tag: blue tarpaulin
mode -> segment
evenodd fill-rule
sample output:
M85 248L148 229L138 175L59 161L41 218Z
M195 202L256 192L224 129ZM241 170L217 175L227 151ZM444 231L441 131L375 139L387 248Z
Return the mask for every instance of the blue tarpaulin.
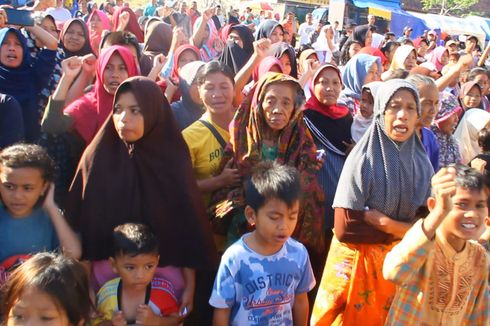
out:
M393 10L390 25L390 31L394 33L398 37L403 35L403 30L405 26L410 26L413 30L411 36L413 38L423 34L424 30L428 30L429 29L424 20L402 10Z
M400 1L394 0L375 1L361 0L353 0L353 2L356 7L363 8L369 8L388 9L400 9Z

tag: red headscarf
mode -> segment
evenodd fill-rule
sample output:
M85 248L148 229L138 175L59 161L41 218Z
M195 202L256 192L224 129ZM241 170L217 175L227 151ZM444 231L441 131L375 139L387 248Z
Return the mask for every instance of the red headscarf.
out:
M189 50L193 51L196 55L199 61L201 57L199 49L195 46L189 44L185 44L180 46L175 50L173 60L173 65L171 73L171 78L176 81L180 80L179 79L178 70L178 63L180 56L184 51Z
M285 71L281 62L278 58L272 56L268 56L263 59L262 60L258 66L256 66L256 67L252 73L252 77L254 81L254 82L258 82L261 76L265 75L266 73L271 71L272 67L276 66L279 67L280 71L281 72Z
M116 45L108 48L103 51L98 59L96 70L96 81L92 90L79 99L75 101L65 108L64 112L70 115L74 121L74 128L81 137L89 144L99 129L112 111L112 104L114 96L106 91L103 84L103 74L108 63L115 52L120 55L126 66L129 77L135 76L139 73L137 64L131 52L123 46Z
M124 31L128 31L134 34L138 40L139 44L144 42L144 36L143 32L140 28L137 18L134 12L128 7L119 7L114 11L113 18L113 30L116 31L118 27L119 23L119 18L120 14L124 12L128 12L130 16L129 21Z
M306 103L303 110L311 110L316 111L329 118L334 119L338 119L343 117L350 113L349 109L344 106L340 106L336 104L331 105L327 105L320 102L317 98L314 92L314 86L317 79L319 75L323 70L328 69L332 69L338 74L340 82L342 83L341 74L338 68L331 64L325 64L319 68L318 68L309 85L311 93L311 96Z
M364 47L357 53L362 53L370 55L379 57L381 59L381 63L383 67L386 63L388 59L386 57L380 49L372 47Z

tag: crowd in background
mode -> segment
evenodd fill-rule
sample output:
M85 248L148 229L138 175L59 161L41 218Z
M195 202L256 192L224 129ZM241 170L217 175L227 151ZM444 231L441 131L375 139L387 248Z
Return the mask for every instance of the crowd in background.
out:
M32 318L65 322L60 324L129 325L309 325L487 325L490 319L488 278L490 243L487 190L490 185L490 69L486 65L490 47L471 35L452 35L431 29L418 36L406 25L401 36L376 29L373 14L364 22L340 26L339 22L314 21L311 12L300 25L294 14L220 8L199 9L197 2L148 3L144 8L133 8L122 0L101 3L80 1L74 13L63 7L63 1L36 1L33 5L33 26L10 26L7 5L0 6L0 279L3 285L0 316L8 325L21 324ZM47 315L37 314L30 307L48 310Z

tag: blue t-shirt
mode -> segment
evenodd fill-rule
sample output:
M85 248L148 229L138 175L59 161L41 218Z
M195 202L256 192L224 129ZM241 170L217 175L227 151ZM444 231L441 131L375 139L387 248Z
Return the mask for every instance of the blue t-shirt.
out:
M31 254L43 251L51 251L55 249L60 245L53 225L50 218L44 210L40 208L34 209L30 216L22 218L14 218L8 213L3 205L0 205L0 263L11 256L25 254Z
M214 308L231 308L230 324L235 326L242 325L293 325L293 316L292 311L295 295L308 292L314 287L315 281L308 254L305 247L300 243L290 238L277 253L269 256L260 255L248 247L243 240L251 234L246 234L225 251L221 261L209 302Z

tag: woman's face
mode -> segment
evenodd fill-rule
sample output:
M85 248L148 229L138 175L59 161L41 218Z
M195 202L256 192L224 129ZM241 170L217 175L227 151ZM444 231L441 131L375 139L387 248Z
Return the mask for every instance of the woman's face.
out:
M81 50L86 42L85 37L84 31L82 27L79 23L72 23L68 28L64 34L63 43L66 49L71 52L75 52Z
M125 92L119 95L114 106L113 119L114 125L121 140L127 143L133 143L144 137L144 118L139 105L135 97L132 92Z
M288 125L295 108L295 88L288 82L283 82L281 83L273 83L266 88L264 97L262 101L262 107L267 125L274 131L280 131Z
M332 69L326 68L321 71L317 77L315 81L314 88L314 92L315 96L322 104L329 105L335 105L342 89L341 81L337 72Z
M357 43L354 43L350 44L348 52L349 52L349 58L351 58L355 56L361 49L361 45Z
M21 296L16 301L8 313L6 326L35 325L58 326L69 326L70 324L68 317L65 311L59 307L59 304L47 293L35 287L31 286L23 290Z
M232 103L234 95L234 86L231 80L227 76L220 72L216 72L214 73L209 73L206 77L204 83L199 86L199 94L207 110L212 114L221 115L230 113L232 109Z
M479 107L481 100L481 92L478 86L477 87L476 85L471 88L469 92L464 96L463 101L465 108L475 108Z
M58 36L59 37L57 28L54 22L49 18L44 18L41 23L41 27L50 34L58 40Z
M284 53L279 59L283 66L283 73L287 75L290 75L292 70L291 62L289 57L287 53Z
M449 55L447 50L446 50L441 57L440 63L443 65L444 65L448 64L449 60Z
M409 91L405 89L399 89L392 97L385 109L384 117L385 131L389 138L397 142L403 142L409 139L413 134L418 117L416 100L413 94Z
M409 71L416 66L416 55L415 51L411 51L407 57L406 58L404 62L404 64L405 70Z
M283 41L284 35L283 31L281 27L277 26L272 32L270 36L271 44L277 43Z
M118 87L123 81L129 77L126 65L121 56L116 52L115 52L110 59L104 70L103 75L103 82L105 90L110 94L114 94Z
M239 47L243 49L243 41L240 36L235 30L231 30L231 31L228 36L228 40L231 41L232 41L238 45Z
M7 34L0 48L0 60L1 64L8 68L16 68L20 66L22 62L23 58L23 48L21 43L17 36L13 33L7 33Z
M417 53L419 57L424 57L426 55L428 47L426 43L424 42L420 42L418 49L417 48Z
M443 133L447 135L449 135L453 134L454 130L456 129L459 118L458 119L458 114L454 113L450 116L450 117L443 121L439 123L439 130Z
M178 60L178 67L179 69L186 65L188 63L199 60L199 59L194 51L189 49L190 50L186 50L181 53Z
M361 96L360 107L360 111L361 115L365 118L369 118L371 117L373 113L374 103L373 97L371 93L365 90L363 90Z
M486 96L487 95L490 93L490 81L487 75L483 73L478 75L473 79L481 86L482 90L482 95Z
M372 64L368 71L364 81L363 84L364 85L369 83L371 82L378 81L382 80L380 78L381 72L377 63L376 62Z
M370 47L372 43L372 31L370 30L369 29L366 35L365 42L365 47Z
M418 88L420 100L421 110L421 114L419 120L419 126L427 128L431 126L432 122L438 111L439 103L439 94L437 89L435 85L430 85L424 84L423 86Z
M90 29L91 32L95 32L96 34L101 35L103 30L103 25L101 20L98 14L96 13L94 13L91 20L89 25Z

